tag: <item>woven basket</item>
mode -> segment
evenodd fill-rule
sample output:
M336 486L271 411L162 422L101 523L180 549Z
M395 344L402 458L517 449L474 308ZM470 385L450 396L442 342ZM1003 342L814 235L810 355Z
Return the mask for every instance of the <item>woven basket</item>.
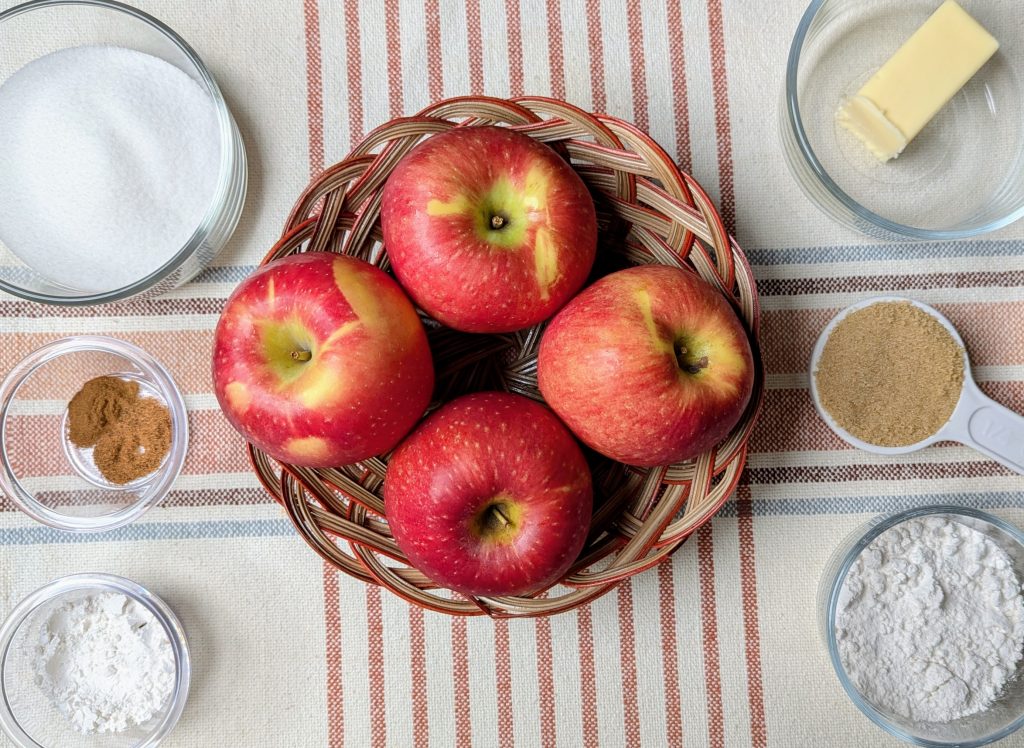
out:
M717 448L692 461L654 469L634 469L589 453L594 479L595 505L591 532L580 558L560 584L535 596L467 598L437 587L405 559L389 532L382 498L388 455L335 469L310 469L278 464L250 445L251 461L262 484L283 505L300 534L325 560L352 576L387 588L410 602L448 614L502 617L550 615L586 604L629 577L658 564L714 514L735 488L745 461L747 441L762 402L763 372L757 346L759 313L755 283L748 263L704 191L648 136L620 119L590 114L553 99L530 97L513 100L467 97L442 101L411 117L393 120L370 133L345 159L326 170L309 185L290 213L284 235L263 262L301 251L330 251L358 256L386 270L389 257L382 246L379 216L382 187L398 161L422 139L453 127L498 124L510 126L551 145L570 161L596 197L600 233L597 273L646 262L693 268L731 301L750 332L757 372L751 403L740 423ZM541 400L536 384L536 356L542 325L514 334L483 336L456 332L425 318L437 371L434 407L470 390L503 389Z

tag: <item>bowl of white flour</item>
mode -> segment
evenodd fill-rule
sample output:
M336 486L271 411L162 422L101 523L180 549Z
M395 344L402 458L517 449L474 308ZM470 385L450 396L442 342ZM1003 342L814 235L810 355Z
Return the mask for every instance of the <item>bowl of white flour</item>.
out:
M979 746L1004 738L1024 725L1024 537L1019 529L987 513L963 507L928 506L875 518L851 536L835 553L824 571L820 589L820 625L837 677L854 704L880 727L909 743L927 746Z
M239 131L216 81L193 49L174 31L156 19L129 6L106 0L34 0L0 12L0 217L0 291L43 303L83 306L160 293L185 283L208 265L227 242L239 220L247 185L246 155Z
M136 748L157 746L177 723L187 698L191 668L183 627L166 603L139 585L121 577L102 574L78 574L56 580L29 595L14 610L0 629L0 727L15 745L26 748Z

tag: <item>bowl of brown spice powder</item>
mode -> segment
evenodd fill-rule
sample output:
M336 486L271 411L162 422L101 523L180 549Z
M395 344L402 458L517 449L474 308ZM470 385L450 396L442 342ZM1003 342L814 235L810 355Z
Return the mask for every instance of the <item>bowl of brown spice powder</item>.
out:
M187 415L182 395L168 371L146 352L125 341L99 336L79 336L55 341L30 354L14 368L0 386L0 488L22 511L48 526L70 531L106 531L128 524L165 497L183 466L188 440Z
M812 355L810 390L818 413L836 434L855 447L880 454L904 454L941 441L956 441L974 448L1015 471L1024 474L1024 417L986 397L971 377L969 361L964 344L953 325L935 309L923 303L900 297L877 297L860 302L841 311L821 333Z

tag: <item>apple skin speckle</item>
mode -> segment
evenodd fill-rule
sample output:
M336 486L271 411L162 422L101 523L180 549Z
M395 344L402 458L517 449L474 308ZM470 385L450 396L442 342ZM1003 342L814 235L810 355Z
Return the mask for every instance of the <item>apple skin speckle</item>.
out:
M561 578L580 554L589 530L593 500L591 475L580 448L563 424L543 405L522 396L499 392L484 392L459 397L432 414L400 445L391 458L384 486L385 512L396 542L412 564L437 583L467 596L525 594L546 588ZM497 501L514 520L507 528L481 531L477 518ZM484 435L482 439L464 439L467 431Z

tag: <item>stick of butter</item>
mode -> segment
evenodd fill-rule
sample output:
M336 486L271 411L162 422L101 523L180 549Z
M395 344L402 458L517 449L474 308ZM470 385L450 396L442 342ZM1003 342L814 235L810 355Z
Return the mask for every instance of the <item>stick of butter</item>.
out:
M999 42L953 0L946 0L853 97L847 100L836 113L839 123L856 135L882 163L896 157L919 132L985 63L998 50Z

